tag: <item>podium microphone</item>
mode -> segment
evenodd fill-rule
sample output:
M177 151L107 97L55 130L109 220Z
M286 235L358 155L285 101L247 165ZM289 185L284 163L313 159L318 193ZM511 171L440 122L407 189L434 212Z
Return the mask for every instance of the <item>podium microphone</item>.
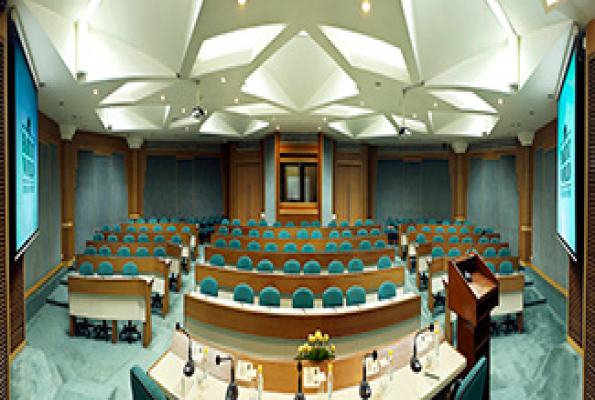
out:
M183 372L186 377L192 377L195 371L195 368L194 363L192 357L192 343L191 338L189 334L186 330L182 328L179 322L177 323L176 324L176 330L180 331L188 337L188 359L184 367Z
M238 400L238 387L235 381L235 371L234 362L233 358L229 356L225 357L221 357L220 355L216 355L216 365L220 365L224 361L231 361L231 375L230 373L231 378L227 388L225 396L225 400Z
M362 376L362 380L360 384L360 399L369 399L372 395L372 391L370 386L367 380L367 371L366 362L367 358L372 358L375 362L378 357L377 351L375 350L370 353L366 354L363 359Z
M422 368L422 367L421 363L417 357L417 339L419 335L424 333L428 331L431 332L434 330L433 322L432 324L430 324L428 328L417 332L415 336L414 337L414 342L413 353L412 357L410 361L410 366L413 372L417 373L421 372Z
M302 365L301 361L298 361L297 367L298 373L298 389L295 395L294 400L305 400L305 396L303 392L302 385Z

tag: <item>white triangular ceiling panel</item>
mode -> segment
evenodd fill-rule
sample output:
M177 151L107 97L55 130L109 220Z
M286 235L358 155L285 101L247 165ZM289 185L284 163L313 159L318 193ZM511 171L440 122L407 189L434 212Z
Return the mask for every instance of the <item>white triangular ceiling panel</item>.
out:
M111 93L101 101L101 104L114 104L133 103L139 101L156 93L172 85L172 82L141 82L136 81L132 82L127 82Z
M287 114L287 111L281 108L265 103L256 103L252 104L248 104L228 107L227 106L226 111L242 114L250 116L275 115Z
M375 115L377 116L367 117L366 122L368 122L367 126L357 135L358 138L389 137L394 137L398 136L398 132L395 128L384 115Z
M201 127L200 129L200 133L207 134L228 135L232 135L237 136L239 133L232 127L229 124L226 120L224 114L216 112L211 114Z
M333 104L315 110L311 113L318 115L327 115L342 118L348 118L360 116L368 114L373 113L373 111L369 109L358 107L339 104Z
M428 132L426 124L423 122L415 119L405 118L405 126L411 130L415 132L422 133L426 133ZM393 115L392 117L395 122L398 126L402 126L403 122L402 116L398 115Z
M292 100L269 71L261 66L258 70L248 77L242 87L242 92L271 101L291 109L295 109L296 107Z
M328 124L329 127L338 132L349 137L353 137L354 136L350 129L348 125L345 121L335 121Z
M453 135L477 137L481 137L485 134L489 135L498 121L498 117L492 115L470 114L463 114L448 112L431 112L432 116L431 118L434 128L434 133L441 135Z
M96 112L102 122L103 126L108 130L110 126L112 131L150 130L157 129L161 129L169 111L169 106L124 106L120 107L114 107L98 108Z
M264 121L256 120L252 120L249 124L247 129L245 130L244 135L250 135L262 130L269 126L269 123Z

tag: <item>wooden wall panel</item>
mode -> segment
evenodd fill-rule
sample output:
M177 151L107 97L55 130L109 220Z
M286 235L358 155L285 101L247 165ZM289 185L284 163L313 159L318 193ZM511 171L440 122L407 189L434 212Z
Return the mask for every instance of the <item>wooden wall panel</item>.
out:
M359 219L365 219L368 215L369 210L368 185L368 156L369 146L362 146L362 152L343 152L339 150L335 150L334 164L334 182L333 209L338 221L348 220L352 224Z
M467 197L468 181L469 159L467 153L457 153L451 152L449 156L449 161L450 177L452 193L452 221L463 221L467 220Z
M262 146L256 149L238 149L237 143L232 143L229 147L229 218L238 218L245 223L249 219L260 219L260 213L264 210L264 202L263 191L264 177L263 152Z
M526 146L518 146L517 151L516 163L517 175L517 187L519 195L519 257L521 261L526 264L530 264L531 262L533 235L532 237L533 197L534 157L534 153L532 147Z

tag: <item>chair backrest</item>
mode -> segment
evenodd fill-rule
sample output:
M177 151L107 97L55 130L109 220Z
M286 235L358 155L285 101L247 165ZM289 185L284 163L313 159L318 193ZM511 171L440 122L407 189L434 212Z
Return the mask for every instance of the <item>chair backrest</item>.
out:
M374 244L374 248L378 249L382 249L386 248L386 242L383 240L377 240Z
M490 239L490 243L500 243L500 238L498 237L494 237Z
M420 233L416 236L416 240L414 240L418 243L425 243L425 235Z
M487 377L487 362L485 356L482 356L479 360L467 375L461 384L456 393L454 400L483 400L484 388Z
M149 242L149 238L148 235L144 234L140 234L138 237L138 242L141 243L147 243Z
M301 272L301 267L299 262L295 260L289 260L285 262L284 267L284 273L289 274L300 274Z
M462 224L462 222L460 221L455 221L454 224L456 226L461 226Z
M242 232L243 233L241 228L233 228L231 234L234 236L242 236Z
M229 241L228 247L231 249L241 249L241 243L238 239L234 239Z
M206 277L201 281L200 286L200 293L207 295L216 296L218 296L218 284L216 280L214 278L210 277Z
M135 242L135 237L132 235L125 235L123 239L123 242L127 243L131 243Z
M510 249L508 248L501 248L498 253L498 256L503 257L510 257L511 255Z
M494 264L490 262L486 262L486 266L490 269L493 274L497 273L496 269Z
M169 222L169 219L167 218L160 218L159 221L159 223L165 223Z
M152 223L156 223L158 222L157 218L150 218L148 222L152 224Z
M261 249L260 243L255 241L253 241L248 244L247 249L250 250L260 251Z
M343 227L347 227L349 226L349 222L345 220L343 220L342 222L341 220L340 226Z
M438 243L444 243L444 239L442 235L435 235L433 239L433 242Z
M359 219L355 221L354 226L357 227L363 226L364 224L362 220Z
M149 256L149 252L147 248L143 247L138 247L136 250L136 256L144 257L148 257Z
M437 247L432 248L431 256L434 258L440 257L444 257L444 251L442 247L435 246Z
M251 259L247 256L241 256L237 261L236 265L238 270L251 271L252 271L253 267L253 264Z
M390 258L387 256L383 256L378 260L377 265L378 269L385 269L390 268L392 264Z
M475 248L471 247L468 250L467 248L466 254L477 253L477 250Z
M190 233L191 231L190 227L186 226L185 225L182 229L182 232L185 233Z
M264 259L259 262L257 266L257 270L260 272L274 272L274 267L271 261Z
M303 287L298 289L293 293L292 300L292 308L314 308L314 296L311 290Z
M488 234L494 233L494 232L493 228L485 228L485 232Z
M358 258L353 258L355 259L350 260L347 267L349 273L363 272L363 264L362 260Z
M422 232L431 232L431 228L428 226L423 226L421 229Z
M101 276L109 276L113 275L113 267L111 263L109 262L102 262L98 267L97 273Z
M371 242L367 240L364 240L360 242L359 248L362 250L368 250L372 249L372 247Z
M317 220L313 221L311 225L314 227L319 227L321 226L321 222Z
M451 236L448 241L450 243L460 243L460 238L456 236Z
M344 242L340 244L340 251L349 251L353 250L352 245L350 242Z
M427 223L428 222L430 224L436 224L437 222L437 220L435 219L428 219Z
M304 266L304 274L311 275L319 275L321 271L321 267L319 262L317 261L312 260L307 262L306 262Z
M470 232L469 228L467 227L462 227L459 232L462 234L469 234Z
M362 228L358 230L357 235L360 236L368 236L368 231L364 228Z
M161 234L154 236L154 242L157 243L165 243L165 239L164 235L159 235Z
M95 247L92 247L90 246L85 248L84 253L86 255L93 255L97 254L97 251Z
M318 239L322 238L322 232L319 230L315 230L313 231L312 231L311 235L310 235L312 239Z
M368 219L365 221L365 225L368 226L372 226L374 225L374 221L370 219Z
M274 227L281 227L282 225L283 224L279 221L275 221L273 224Z
M129 257L131 254L130 249L127 247L123 247L125 246L118 248L118 256L123 257Z
M156 226L153 226L152 231L155 232L162 232L163 230L162 226L158 225L154 225Z
M290 238L290 235L288 231L286 230L281 230L278 235L279 238L282 239L286 239Z
M240 226L241 224L240 220L238 219L233 219L231 224L233 225L231 226Z
M118 224L119 225L114 225L114 227L112 229L113 232L121 232L122 230L120 225Z
M379 228L372 228L370 231L370 235L380 235L381 233Z
M103 246L99 249L98 254L101 255L111 255L111 250L110 248L106 246Z
M274 232L271 230L267 230L265 231L264 231L262 236L263 238L267 238L271 239L275 237Z
M485 257L496 257L497 253L495 249L491 247L489 247L485 249L483 255Z
M311 224L307 221L301 221L300 224L301 227L309 227L310 225Z
M483 232L482 228L478 227L476 227L473 229L473 233L477 234L481 234Z
M309 244L305 244L302 248L301 251L305 253L311 253L315 252L315 249L313 245L308 243Z
M337 222L335 221L331 221L328 223L328 227L337 227Z
M462 239L462 243L472 243L473 241L474 240L470 237L465 237Z
M267 252L277 252L278 250L278 248L276 244L274 243L267 243L264 248L264 251Z
M101 231L108 232L112 229L108 226L110 225L104 225L101 227Z
M148 376L142 368L135 364L130 371L130 377L132 396L132 400L167 400L167 398L153 379Z
M501 263L499 267L499 273L503 275L508 275L513 273L514 271L513 264L509 261L505 261Z
M339 231L335 230L333 230L329 233L329 237L332 238L339 238L340 236L340 235Z
M288 242L290 243L286 243L283 249L284 252L297 252L298 250L296 244L292 242Z
M220 235L228 235L229 233L229 231L227 227L225 226L221 226L220 228L219 226L218 233Z
M461 251L459 249L455 248L451 248L448 252L448 257L459 257L461 255Z
M258 230L256 229L251 229L248 236L251 237L256 238L260 237L260 234Z
M407 228L406 232L412 232L416 231L416 230L415 226L411 225Z
M457 233L457 229L454 227L451 227L447 228L447 233Z
M149 232L149 231L148 227L144 226L143 226L139 228L138 231L139 232Z
M131 225L130 225L126 227L126 232L136 232L136 227Z
M331 274L340 274L344 273L344 266L342 262L338 260L334 260L329 263L328 268L328 273Z
M225 266L225 260L222 255L216 254L210 258L209 264L216 266L221 266L219 267Z
M489 239L487 237L483 236L479 238L478 243L489 243Z
M348 306L353 305L362 304L366 304L366 296L365 289L360 286L352 286L347 290L346 295L346 302Z
M221 225L229 225L229 220L226 218L225 218L221 220Z
M266 220L262 219L258 221L258 226L264 227L268 226L268 224Z
M254 292L252 288L246 284L240 284L235 287L234 291L233 300L239 302L252 304L254 301Z
M79 268L79 274L87 276L89 275L93 275L94 273L94 269L93 265L89 262L85 262L81 264Z
M172 236L172 243L177 244L182 244L182 239L180 235L177 234Z
M297 233L297 238L300 239L308 239L308 231L304 230L299 230Z
M344 298L343 293L340 288L334 287L328 287L323 293L323 308L338 307L343 307Z
M261 290L259 297L259 305L263 306L276 307L280 307L280 292L275 288L270 286Z
M167 255L166 250L162 247L156 247L153 252L153 256L158 257L164 257Z
M257 226L257 222L253 219L249 219L247 223L247 226Z
M396 297L396 288L395 284L389 281L382 283L378 291L378 300L382 300L389 299L395 297Z
M117 242L118 240L118 236L111 234L109 235L108 236L107 241L110 242Z
M214 247L219 248L224 248L226 247L226 243L225 240L221 239L217 239L215 242Z
M352 233L351 230L344 230L343 232L342 230L341 237L347 238L348 237L352 237Z
M445 233L445 231L443 227L436 227L434 231L436 233Z
M135 263L131 262L128 262L123 266L122 271L122 275L127 276L137 276L138 274L138 267Z
M94 233L93 240L96 241L101 241L105 240L105 239L104 235L100 233L96 233L95 235Z
M442 225L450 225L450 221L446 220L443 220L442 223Z

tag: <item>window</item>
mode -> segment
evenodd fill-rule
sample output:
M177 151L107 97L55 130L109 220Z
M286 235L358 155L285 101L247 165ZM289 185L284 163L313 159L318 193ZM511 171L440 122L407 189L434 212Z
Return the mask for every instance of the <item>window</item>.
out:
M281 202L317 202L318 196L317 190L318 186L317 163L309 163L291 162L289 163L281 163Z

